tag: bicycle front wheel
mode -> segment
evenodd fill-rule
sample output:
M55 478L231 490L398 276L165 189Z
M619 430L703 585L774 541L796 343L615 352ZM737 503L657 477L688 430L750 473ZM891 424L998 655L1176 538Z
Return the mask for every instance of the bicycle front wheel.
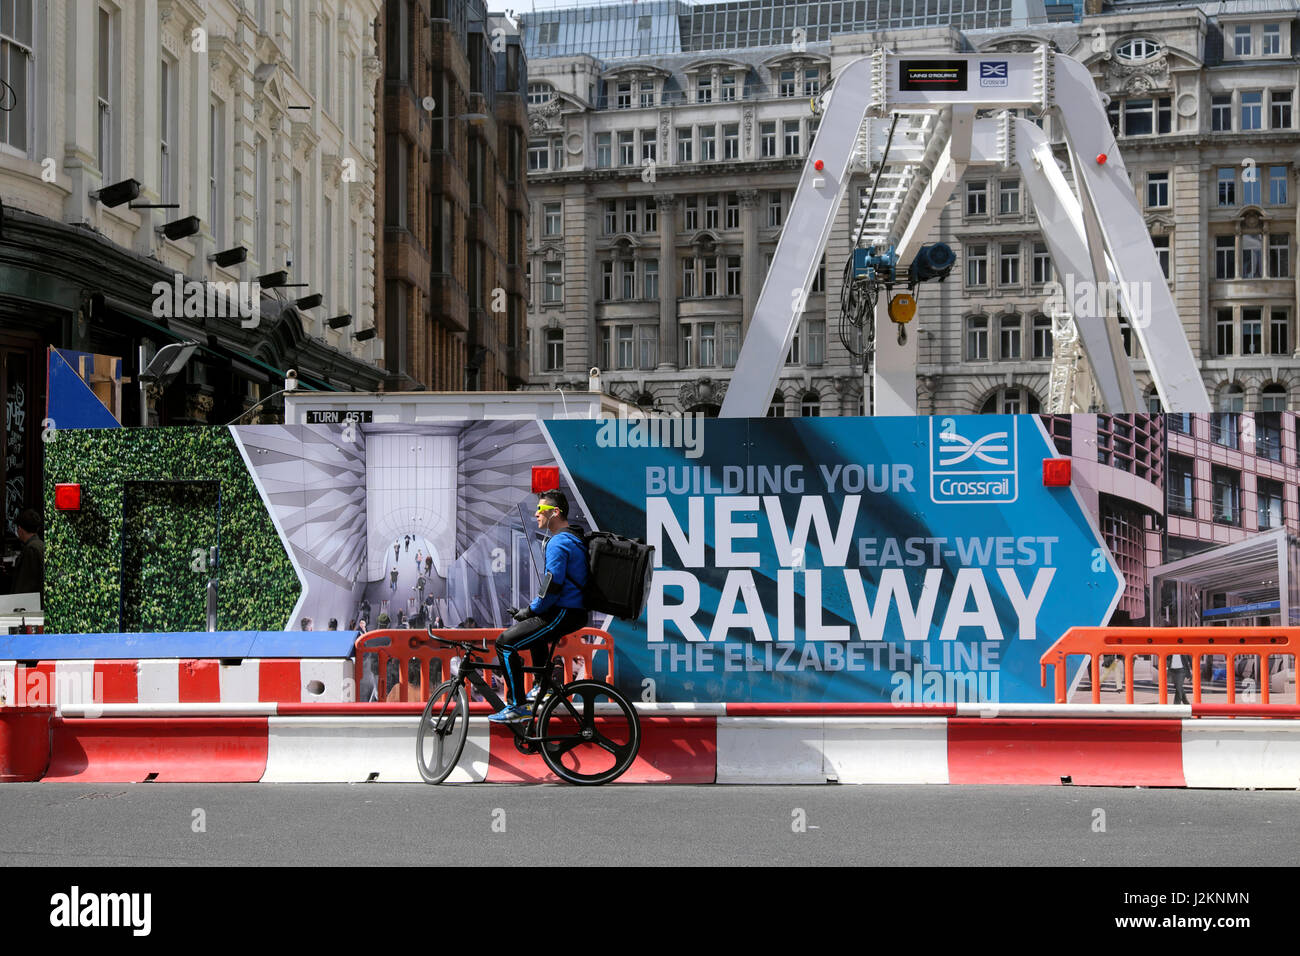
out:
M638 713L626 697L609 685L599 681L583 680L567 684L546 702L538 719L541 754L549 768L563 780L580 785L604 784L617 778L630 767L636 756L641 739Z
M422 779L428 784L439 784L448 777L458 763L468 736L468 702L463 684L458 680L448 680L439 685L432 693L421 718L417 734L417 763Z

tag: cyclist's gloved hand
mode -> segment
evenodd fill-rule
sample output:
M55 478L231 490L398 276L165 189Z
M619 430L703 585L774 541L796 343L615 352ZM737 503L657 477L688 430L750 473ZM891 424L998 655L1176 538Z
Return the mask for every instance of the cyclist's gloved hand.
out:
M531 610L526 607L521 609L511 606L506 609L508 614L517 621L521 622L533 616Z

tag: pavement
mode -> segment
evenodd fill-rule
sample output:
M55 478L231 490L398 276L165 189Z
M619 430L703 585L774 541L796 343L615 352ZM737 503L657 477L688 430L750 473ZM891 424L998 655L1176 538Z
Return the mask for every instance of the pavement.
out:
M160 784L100 785L35 783L0 785L0 866L425 866L445 861L462 865L631 864L662 866L870 865L875 866L1294 866L1300 863L1300 792L1005 786L610 786L584 789L565 785L302 785Z

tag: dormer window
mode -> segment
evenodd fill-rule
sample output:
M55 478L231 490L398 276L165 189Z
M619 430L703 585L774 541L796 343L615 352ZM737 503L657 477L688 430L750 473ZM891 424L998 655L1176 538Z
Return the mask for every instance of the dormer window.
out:
M1162 46L1153 39L1142 37L1137 37L1126 40L1115 48L1115 55L1117 59L1127 62L1138 62L1147 60L1161 52Z
M779 96L784 97L794 97L796 94L796 70L782 70L779 75L779 84L778 88Z
M619 109L627 109L632 107L632 84L629 80L616 83L615 107Z
M529 83L527 88L528 94L528 101L530 105L536 105L543 104L550 101L554 96L554 90L548 83Z
M736 100L736 78L734 74L725 74L721 76L720 96L720 100L724 102L732 102Z
M1261 55L1267 56L1278 55L1282 54L1281 25L1276 23L1263 25Z
M640 107L655 107L656 95L656 83L652 80L642 80L639 84Z
M815 96L819 94L821 86L820 73L820 69L809 69L804 71L804 96Z
M1243 24L1235 26L1234 35L1234 55L1240 57L1252 56L1251 32L1251 28L1249 24Z
M696 78L696 103L711 103L713 100L713 84L712 75L701 75Z

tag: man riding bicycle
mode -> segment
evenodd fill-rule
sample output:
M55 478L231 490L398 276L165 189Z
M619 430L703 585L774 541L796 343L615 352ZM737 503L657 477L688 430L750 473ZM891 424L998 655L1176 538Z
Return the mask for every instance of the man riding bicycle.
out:
M548 658L548 645L587 625L588 616L583 597L588 575L588 555L580 529L568 523L569 505L566 496L558 490L541 493L536 512L537 528L551 535L545 546L545 575L539 595L524 609L507 608L517 622L501 634L496 643L497 651L506 676L509 704L488 719L501 723L528 720L532 709L524 698L522 665L520 651L527 649L532 653L534 666L542 666Z

